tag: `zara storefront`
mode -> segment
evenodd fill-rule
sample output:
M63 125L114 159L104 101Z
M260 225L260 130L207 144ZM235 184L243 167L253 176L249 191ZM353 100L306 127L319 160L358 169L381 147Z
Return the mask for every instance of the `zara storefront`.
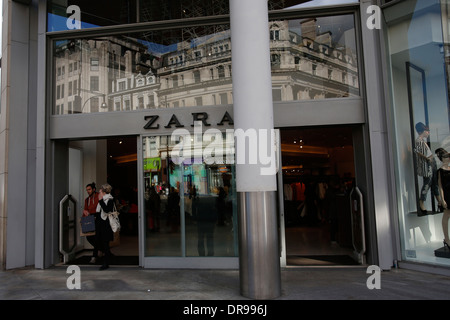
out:
M2 91L10 98L9 105L2 103L2 113L27 112L27 136L19 140L20 150L8 140L20 128L18 116L8 118L10 136L2 136L1 146L6 151L8 180L2 179L2 198L8 192L2 205L2 236L2 262L7 269L31 265L42 269L59 263L90 247L69 224L79 217L87 183L95 181L98 186L107 182L115 188L114 194L124 207L120 247L125 247L126 239L133 239L130 251L137 257L136 265L146 268L239 268L239 253L244 238L239 231L240 211L236 169L235 100L229 1L56 1L9 1L4 8L12 13L5 23L12 26L16 17L37 33L11 34L11 42L2 45L11 52L2 69L20 67L17 44L21 42L21 36L28 37L27 74L31 77L26 91L29 97L22 110L10 107L24 93L19 90ZM401 195L414 193L412 177L402 163L411 151L412 133L409 120L439 129L439 136L446 134L440 125L432 123L432 107L428 104L429 115L417 106L408 108L407 91L397 95L397 82L406 90L407 82L397 80L406 72L405 62L409 61L411 86L417 86L427 67L407 57L407 47L397 48L405 30L394 10L408 2L410 10L421 5L421 1L392 1L386 4L369 1L344 0L328 1L268 1L268 30L274 126L276 134L277 189L275 202L276 246L281 268L289 265L288 214L287 188L303 182L330 183L333 178L347 178L347 192L356 184L362 195L362 226L350 222L343 230L351 238L355 228L364 242L359 263L379 265L383 269L391 269L396 261L437 262L421 258L419 245L443 238L437 233L423 240L418 235L424 224L438 228L439 214L413 217L403 209L415 203L403 201ZM25 192L32 206L20 203L13 208L6 205L20 198L18 179L23 177L30 182ZM427 90L439 90L437 83L446 87L446 72L441 80L437 70ZM431 34L436 35L437 24L442 27L445 18L435 22L437 12L424 16L419 21L433 20ZM377 11L384 24L379 29L367 23ZM321 133L320 144L308 146L313 134ZM291 164L292 158L299 157L297 143L306 162ZM297 136L291 144L285 140L292 129ZM68 195L74 200L68 207L60 201ZM2 88L19 78L13 72ZM244 53L258 58L258 51ZM447 93L440 90L439 95L447 100ZM435 119L442 121L444 115L436 114ZM437 264L447 265L444 257ZM428 97L439 98L433 91ZM15 166L28 168L25 173Z

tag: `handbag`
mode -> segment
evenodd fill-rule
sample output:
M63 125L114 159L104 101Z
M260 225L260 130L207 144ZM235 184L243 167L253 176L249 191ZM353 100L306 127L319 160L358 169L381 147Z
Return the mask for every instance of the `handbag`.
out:
M119 231L121 227L119 217L119 213L116 208L115 203L114 206L114 211L110 213L108 213L108 216L109 222L113 232Z
M86 236L95 235L95 216L93 215L87 215L89 216L85 216L81 217L80 224L81 222L81 236Z

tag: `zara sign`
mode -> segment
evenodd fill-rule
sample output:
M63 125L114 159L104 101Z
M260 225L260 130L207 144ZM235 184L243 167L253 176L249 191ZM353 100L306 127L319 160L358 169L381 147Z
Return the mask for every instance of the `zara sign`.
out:
M192 114L192 122L191 127L194 127L195 122L201 121L203 126L212 126L209 119L209 115L205 112L196 112ZM160 124L158 123L159 119L159 115L150 115L144 117L144 120L147 121L143 129L153 130L151 129L160 129ZM171 118L163 128L169 129L173 126L176 128L181 128L185 125L181 123L176 115L172 114ZM233 120L229 113L226 110L220 121L215 124L218 126L222 126L226 123L233 126Z

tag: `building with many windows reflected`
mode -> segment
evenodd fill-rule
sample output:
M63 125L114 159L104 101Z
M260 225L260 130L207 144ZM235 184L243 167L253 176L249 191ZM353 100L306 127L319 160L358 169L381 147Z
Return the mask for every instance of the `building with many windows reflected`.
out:
M55 42L56 95L54 113L61 114L125 111L154 108L173 108L195 106L224 105L232 104L231 33L229 29L212 34L195 34L193 38L184 40L171 46L158 46L147 40L147 34L136 34L136 38L126 37L111 37L90 39L78 39ZM274 101L288 101L359 96L358 62L352 17L339 16L331 18L284 20L270 22L271 51L270 56L273 73L273 93ZM333 20L342 20L349 24L336 32L329 27Z

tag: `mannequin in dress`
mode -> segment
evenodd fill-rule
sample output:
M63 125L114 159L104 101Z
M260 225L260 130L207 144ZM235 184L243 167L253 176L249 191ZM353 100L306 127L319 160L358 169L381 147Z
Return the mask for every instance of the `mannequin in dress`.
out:
M437 169L436 162L427 142L430 132L430 128L421 122L418 122L415 127L419 136L418 136L415 142L415 146L414 150L416 155L416 172L418 175L423 177L423 185L420 193L419 204L420 208L419 216L427 215L427 210L425 207L425 202L429 191L431 188L431 194L435 196L440 210L441 201L438 188L437 175ZM437 211L441 213L441 210Z
M450 203L450 154L444 148L440 148L435 151L438 157L442 161L442 165L438 172L438 185L442 201L442 205L444 209L443 214L442 221L442 225L444 236L444 246L448 248L450 243L449 234L448 223L450 216L450 209L448 206Z

